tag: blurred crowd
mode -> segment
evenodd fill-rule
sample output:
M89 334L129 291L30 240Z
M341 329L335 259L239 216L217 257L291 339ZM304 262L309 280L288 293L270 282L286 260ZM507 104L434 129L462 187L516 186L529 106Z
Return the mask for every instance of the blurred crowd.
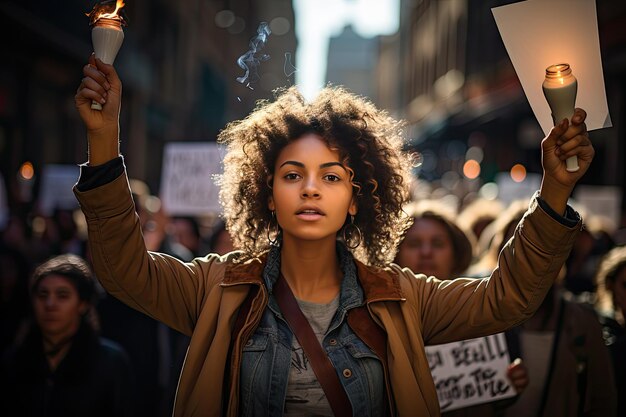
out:
M0 408L1 415L92 415L165 416L171 413L177 381L189 341L188 337L174 331L104 293L91 273L85 223L80 211L58 209L50 216L11 215L0 232L0 350L2 361ZM511 362L507 374L518 395L513 400L501 401L449 412L445 414L471 416L604 415L612 404L618 403L618 415L626 415L626 329L624 319L626 308L626 249L622 230L618 230L602 218L577 207L586 223L562 272L537 313L531 319L506 333ZM494 200L475 199L461 207L446 204L444 199L420 199L405 208L415 221L400 246L395 262L412 270L447 281L461 276L479 278L491 274L501 249L508 243L527 207L528 199L507 204ZM219 217L170 217L163 211L159 199L151 194L145 183L131 179L131 185L147 248L187 261L210 252L223 254L233 250L231 239Z

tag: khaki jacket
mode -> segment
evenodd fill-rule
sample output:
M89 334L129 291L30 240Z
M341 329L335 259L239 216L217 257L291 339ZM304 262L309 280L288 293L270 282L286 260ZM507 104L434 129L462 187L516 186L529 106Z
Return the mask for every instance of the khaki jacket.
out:
M170 256L146 251L125 173L108 184L85 192L74 190L88 223L89 241L95 272L106 290L126 304L192 337L179 382L174 411L174 416L237 416L239 363L243 345L258 323L269 296L262 280L263 261L257 259L234 264L235 253L224 256L210 255L185 264ZM440 416L439 405L424 348L424 344L438 344L501 332L525 320L538 308L569 253L580 226L567 228L543 211L534 198L529 209L516 231L514 238L503 250L499 263L490 278L441 281L392 265L382 270L357 262L358 274L371 316L387 333L387 355L389 378L395 411L398 416ZM238 310L253 285L258 288L249 313L239 335L231 335ZM230 351L231 368L225 370Z

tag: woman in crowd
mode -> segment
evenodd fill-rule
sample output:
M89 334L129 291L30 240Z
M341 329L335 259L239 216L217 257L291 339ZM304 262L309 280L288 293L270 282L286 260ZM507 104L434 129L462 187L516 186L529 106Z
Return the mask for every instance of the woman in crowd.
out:
M30 332L22 344L8 357L3 369L0 408L3 416L132 416L132 374L126 354L120 347L107 340L98 337L94 305L97 298L96 283L87 263L80 257L73 255L62 255L51 259L39 266L32 275L30 291L34 317L34 322Z
M565 259L581 220L565 203L573 187L588 168L594 153L584 126L585 112L578 109L571 119L559 122L542 144L544 176L539 194L534 197L520 231L490 278L441 282L389 264L410 221L402 209L408 198L409 159L401 150L403 141L401 125L365 100L337 88L327 88L308 104L294 87L281 92L274 102L261 104L248 118L228 125L219 138L227 146L221 192L225 221L239 251L223 256L210 255L185 264L167 255L146 251L128 187L127 177L119 149L119 119L122 86L115 69L91 57L75 97L76 105L87 128L89 155L75 190L89 225L90 243L97 275L107 290L129 304L192 337L177 391L175 416L210 416L328 415L383 416L439 415L438 402L423 344L445 343L500 332L528 318L540 303ZM565 158L577 155L581 169L574 173L565 171ZM103 103L103 111L91 110L92 99Z

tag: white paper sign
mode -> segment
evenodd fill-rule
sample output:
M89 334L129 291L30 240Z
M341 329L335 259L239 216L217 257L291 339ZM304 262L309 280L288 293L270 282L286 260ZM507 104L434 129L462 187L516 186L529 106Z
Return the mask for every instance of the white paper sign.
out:
M192 143L175 142L165 145L164 154L160 196L165 210L169 215L204 215L208 213L219 213L221 209L218 199L219 188L215 182L214 176L223 172L222 162L224 153L218 145L212 142L202 143Z
M426 347L426 351L432 376L436 387L440 406L442 412L515 396L515 391L506 377L506 370L510 362L504 333L495 335L446 344Z
M560 63L568 63L578 82L578 90L576 106L584 109L587 113L586 125L588 130L592 130L612 126L607 104L600 51L595 0L529 0L491 9L505 46L534 113L546 136L554 125L549 107L542 90L546 67Z
M79 167L75 165L55 165L53 164L44 166L42 172L42 178L40 186L40 194L39 199L40 209L43 215L48 216L52 215L55 208L67 210L72 210L78 208L78 203L73 193L73 187L76 183L78 179L80 171Z

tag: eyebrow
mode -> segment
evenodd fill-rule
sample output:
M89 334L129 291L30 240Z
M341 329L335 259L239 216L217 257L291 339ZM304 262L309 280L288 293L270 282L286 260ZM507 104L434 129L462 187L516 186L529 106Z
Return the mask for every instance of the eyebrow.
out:
M327 162L319 165L320 168L327 168L333 166L338 166L345 170L347 170L346 169L342 163L333 161L334 162ZM305 168L305 165L301 162L289 160L281 164L279 168L281 168L285 165L293 165L298 167Z

